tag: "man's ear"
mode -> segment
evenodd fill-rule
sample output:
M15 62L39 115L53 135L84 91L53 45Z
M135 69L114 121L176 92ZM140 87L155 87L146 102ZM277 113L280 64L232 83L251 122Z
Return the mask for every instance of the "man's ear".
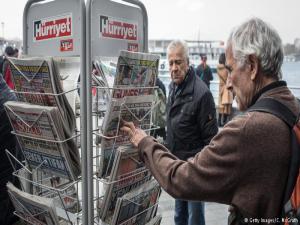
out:
M249 55L248 61L249 60L250 69L251 79L252 81L255 80L256 76L258 72L259 67L259 63L258 58L254 55Z

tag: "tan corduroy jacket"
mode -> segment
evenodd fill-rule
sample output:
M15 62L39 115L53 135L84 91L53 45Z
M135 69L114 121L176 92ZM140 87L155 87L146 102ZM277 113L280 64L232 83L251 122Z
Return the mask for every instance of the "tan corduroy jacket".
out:
M145 137L139 144L140 155L148 168L150 168L154 176L165 190L174 197L179 199L217 202L236 206L245 217L252 218L274 218L280 216L280 206L287 176L290 157L290 131L286 124L278 118L270 114L259 112L251 112L237 117L228 123L211 141L205 148L192 159L187 161L178 160L163 146L158 143L151 137ZM260 98L267 97L276 98L288 106L295 113L299 114L299 108L297 101L286 86L282 86L265 92Z

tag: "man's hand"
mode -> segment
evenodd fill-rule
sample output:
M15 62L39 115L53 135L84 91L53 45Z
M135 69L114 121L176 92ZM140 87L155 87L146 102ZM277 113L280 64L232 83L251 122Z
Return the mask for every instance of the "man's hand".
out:
M120 130L126 132L130 138L130 141L136 148L140 142L143 138L147 136L147 135L144 131L140 129L135 127L133 123L131 122L122 121L122 128L121 126Z

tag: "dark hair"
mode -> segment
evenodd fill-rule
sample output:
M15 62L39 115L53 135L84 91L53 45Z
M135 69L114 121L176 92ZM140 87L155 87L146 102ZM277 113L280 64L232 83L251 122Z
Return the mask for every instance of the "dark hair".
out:
M13 56L15 53L15 49L11 46L7 46L5 49L5 54L8 56Z
M206 54L202 54L200 55L201 59L202 60L207 60L207 55Z
M221 53L219 57L219 64L225 64L226 59L225 54L226 53Z

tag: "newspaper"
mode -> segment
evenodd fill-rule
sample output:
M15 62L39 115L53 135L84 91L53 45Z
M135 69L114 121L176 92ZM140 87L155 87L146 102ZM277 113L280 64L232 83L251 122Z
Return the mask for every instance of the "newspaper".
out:
M78 87L79 78L80 74L80 57L73 57L67 56L69 57L55 57L53 58L54 64L59 72L59 75L62 80L61 82L62 86L63 92L67 92L65 95L74 113L76 112L76 100L79 99L79 94L78 90L76 90Z
M99 212L101 219L110 224L112 218L117 200L117 198L121 197L128 192L135 188L140 186L151 178L150 171L145 168L144 164L140 161L137 150L131 146L127 147L122 146L117 149L116 155L114 160L112 173L108 180L108 184L106 185L106 189Z
M151 114L154 97L154 86L158 72L159 55L133 52L121 51L118 59L117 72L113 87L112 95L104 120L101 131L103 137L101 143L101 156L99 172L99 177L106 177L110 175L115 150L121 145L130 144L128 136L119 131L120 122L121 120L132 121L139 127L145 130L151 129Z
M153 94L154 90L153 88L158 74L159 55L144 53L133 52L125 51L121 51L118 59L117 70L117 74L115 79L114 86L116 88L129 87L133 87L133 89L139 87L144 87L140 89L135 89L137 94L134 95L144 95ZM115 89L113 95L113 97L119 98L120 92ZM125 92L129 90L123 90L122 96L124 96L128 94Z
M63 91L60 78L58 71L58 66L56 66L52 58L48 57L41 57L39 58L26 58L22 59L14 58L8 58L12 74L12 80L14 84L17 97L19 101L31 103L39 105L50 106L54 106L58 107L59 111L64 119L63 121L69 129L70 134L74 131L76 125L74 112L67 99Z
M133 190L117 200L116 208L111 225L138 225L145 224L151 220L155 215L156 212L155 207L158 201L160 193L160 187L156 180L152 179L144 184L138 188Z
M128 136L119 130L120 126L120 121L124 120L127 121L133 121L136 126L148 131L151 127L151 113L153 102L153 95L145 95L143 96L131 96L120 99L113 99L110 103L109 108L106 113L106 116L103 123L103 135L107 138L102 138L101 145L101 153L100 168L99 173L100 177L105 177L109 176L112 168L112 162L113 164L115 150L122 145L131 145Z
M53 175L55 175L72 180L76 180L80 174L81 167L80 164L79 152L73 138L70 139L69 133L63 122L57 107L42 106L21 102L9 101L5 103L5 108L10 121L22 149L25 158L31 168L40 168Z
M109 74L105 74L102 65L99 61L95 60L93 63L92 79L93 85L92 91L93 101L93 111L96 111L101 113L101 115L107 110L107 106L110 100L111 94L111 90L112 86L110 82L109 84L108 78L111 76Z
M9 195L12 202L15 208L17 215L23 219L31 224L38 225L59 225L59 220L56 214L54 203L53 199L46 198L29 194L18 189L14 185L9 182L7 185Z
M144 225L160 225L162 218L162 216L160 215L155 216L153 219L152 219L146 224Z

